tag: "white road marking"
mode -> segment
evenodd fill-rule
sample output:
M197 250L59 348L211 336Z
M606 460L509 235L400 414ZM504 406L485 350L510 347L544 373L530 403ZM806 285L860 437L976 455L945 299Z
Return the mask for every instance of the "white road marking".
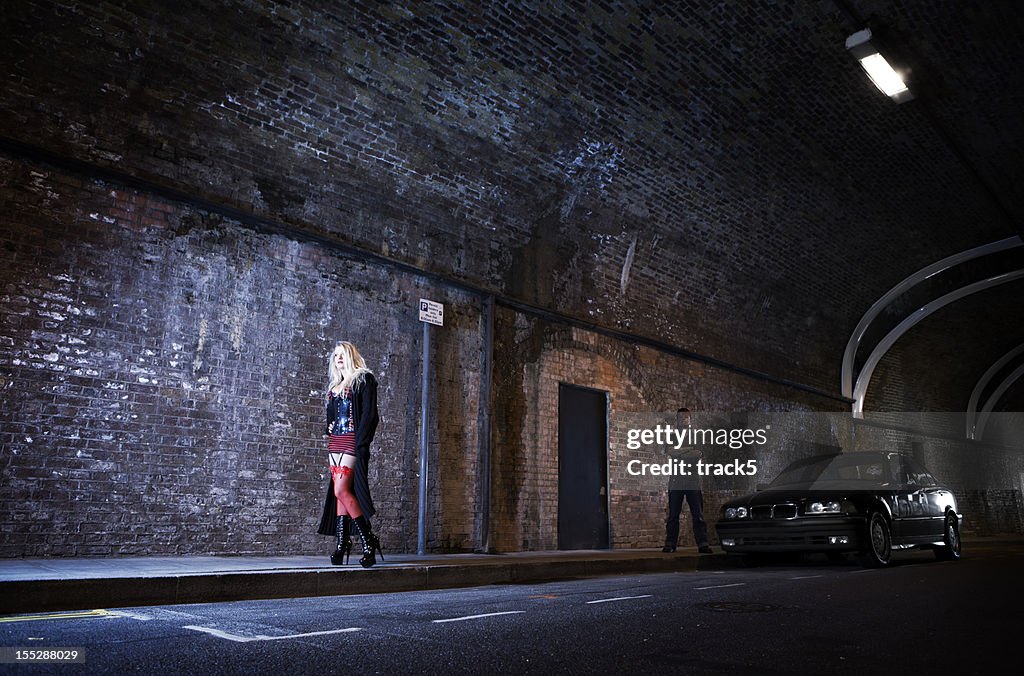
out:
M360 631L362 629L357 627L341 629L276 636L257 635L249 637L247 636L241 636L217 629L189 625L182 628L207 633L220 638L237 642L245 642L279 640L309 637Z
M730 584L701 587L695 588L695 590L703 590L720 588L740 586L745 586L746 583L734 583Z
M792 580L810 579L823 577L823 575L809 575L807 576L800 576L789 578Z
M140 614L124 611L110 611L110 615L129 618L141 621L149 621L155 619L155 618L149 615Z
M526 611L506 611L501 612L473 615L453 618L441 619L432 620L433 623L441 623L452 622L475 619L489 617L522 613Z
M620 597L611 598L588 601L587 600L586 604L592 604L617 601L637 599L643 598L647 598L653 595L647 595Z

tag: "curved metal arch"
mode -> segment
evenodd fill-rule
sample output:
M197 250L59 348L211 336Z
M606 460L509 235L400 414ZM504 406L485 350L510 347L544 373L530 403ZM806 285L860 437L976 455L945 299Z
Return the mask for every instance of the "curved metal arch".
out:
M872 352L858 376L853 393L853 413L855 417L862 417L864 398L874 369L880 360L896 341L912 327L936 311L955 301L977 292L1024 277L1024 270L1016 270L970 284L930 302L916 311L901 322L882 339Z
M843 396L849 397L853 396L853 369L855 356L865 333L872 322L893 300L920 282L963 262L986 255L1024 245L1024 241L1019 235L1007 238L966 250L943 259L921 269L906 278L894 286L876 301L863 316L853 331L845 349L841 369L841 389Z
M1022 344L1011 350L990 366L978 381L971 393L966 412L966 435L968 439L975 439L975 432L977 424L977 406L984 389L997 372L1018 355L1024 352L1024 342Z
M982 438L984 434L984 430L993 409L995 405L1009 387L1024 374L1024 364L1021 364L1008 375L993 392L986 402L979 417L976 430L976 435L978 439Z

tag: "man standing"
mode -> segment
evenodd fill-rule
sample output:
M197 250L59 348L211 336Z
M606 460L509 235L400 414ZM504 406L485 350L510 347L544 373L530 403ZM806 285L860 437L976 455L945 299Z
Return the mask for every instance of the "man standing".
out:
M695 463L702 458L701 450L691 445L685 445L677 449L672 446L666 446L666 452L672 459L684 461L692 474L687 475L675 474L670 475L668 491L668 517L666 523L666 540L662 552L671 553L676 552L679 536L679 522L684 499L688 503L691 514L694 537L700 553L713 553L708 542L707 527L703 514L703 497ZM678 408L676 419L678 429L683 430L689 428L691 421L689 408Z

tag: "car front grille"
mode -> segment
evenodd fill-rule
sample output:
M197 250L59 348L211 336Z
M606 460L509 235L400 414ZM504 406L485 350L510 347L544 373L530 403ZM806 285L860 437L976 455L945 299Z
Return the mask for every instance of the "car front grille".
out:
M797 513L796 505L788 503L782 504L758 506L750 508L750 519L755 520L786 519L795 517Z

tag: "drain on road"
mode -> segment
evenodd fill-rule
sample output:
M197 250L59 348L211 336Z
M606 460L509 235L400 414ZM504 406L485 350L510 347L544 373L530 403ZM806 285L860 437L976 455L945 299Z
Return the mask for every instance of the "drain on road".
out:
M709 602L701 605L706 609L718 612L747 613L766 612L776 610L780 607L771 604L740 602Z

